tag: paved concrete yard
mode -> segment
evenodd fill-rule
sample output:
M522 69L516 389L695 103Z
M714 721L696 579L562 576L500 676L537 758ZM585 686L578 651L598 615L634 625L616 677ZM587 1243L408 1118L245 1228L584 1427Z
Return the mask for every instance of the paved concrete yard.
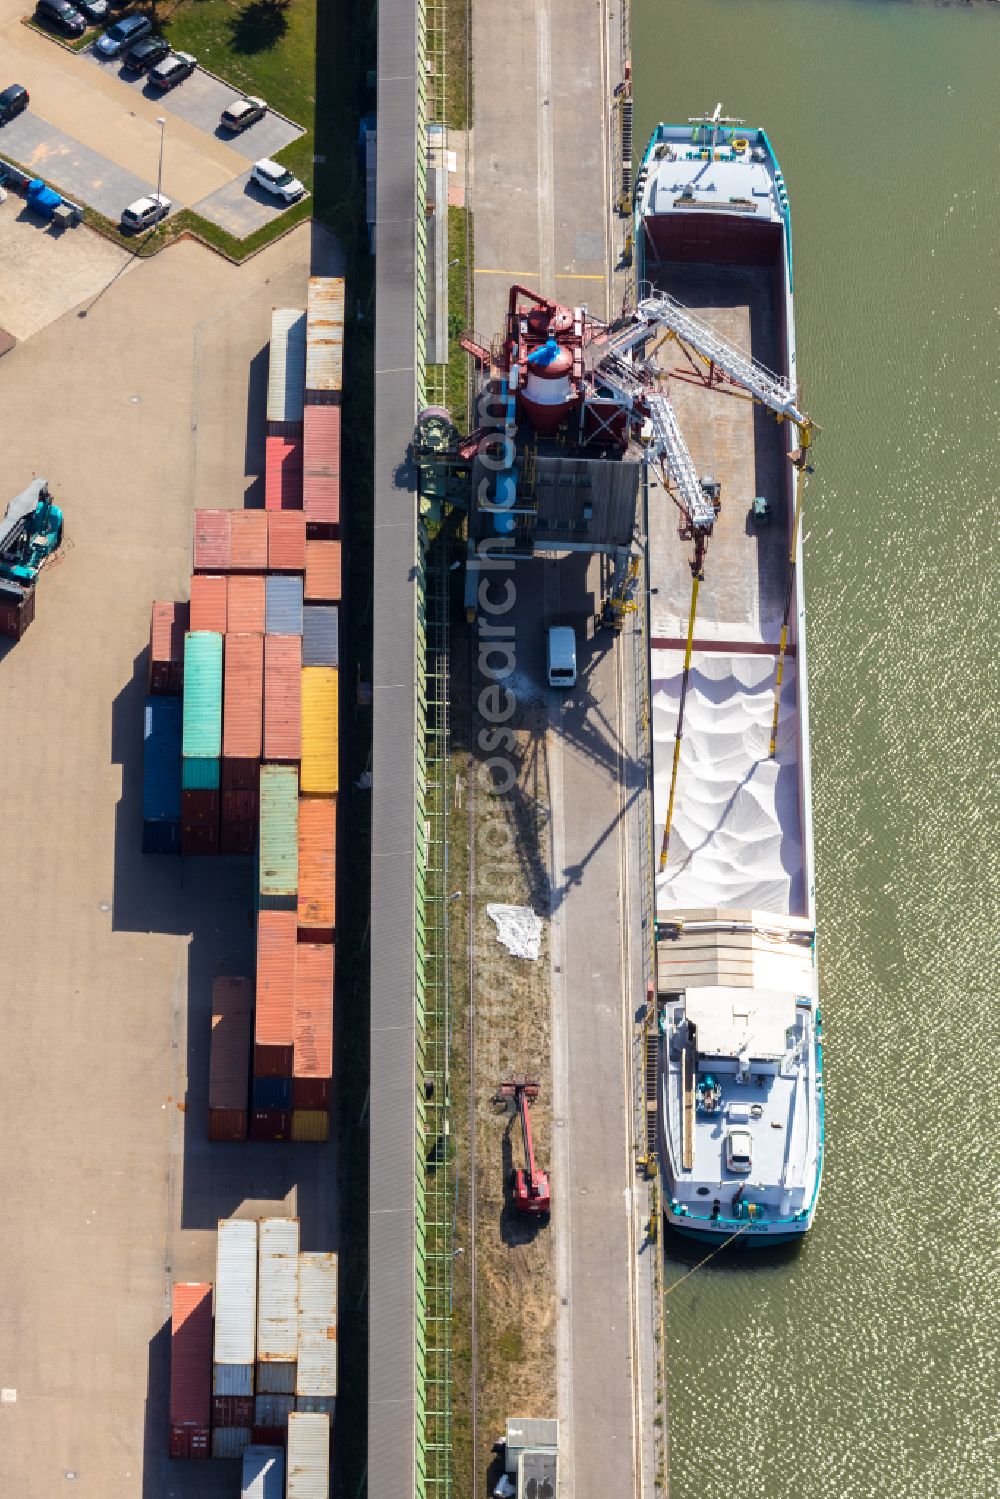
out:
M244 238L288 210L291 205L286 205L262 190L251 178L248 171L238 178L194 205L194 211L239 238Z
M95 295L132 263L132 254L80 224L59 232L27 211L23 198L11 193L0 209L0 325L22 341L72 308Z
M72 199L89 205L116 222L125 207L139 197L155 191L155 179L151 182L143 181L28 110L4 126L0 146L22 166L53 183Z
M82 54L104 71L112 74L168 113L176 115L215 137L243 157L252 161L271 155L304 133L300 127L271 112L237 137L223 130L219 123L222 110L242 91L232 85L222 82L199 68L188 78L164 94L149 82L148 75L138 75L123 66L121 59L102 60L91 48Z

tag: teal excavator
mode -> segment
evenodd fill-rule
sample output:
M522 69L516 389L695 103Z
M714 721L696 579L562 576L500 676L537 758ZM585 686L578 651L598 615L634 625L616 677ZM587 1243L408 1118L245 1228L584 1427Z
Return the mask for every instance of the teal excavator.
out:
M9 503L0 523L0 579L23 588L32 586L45 562L61 543L63 531L63 513L52 499L46 479L37 479Z

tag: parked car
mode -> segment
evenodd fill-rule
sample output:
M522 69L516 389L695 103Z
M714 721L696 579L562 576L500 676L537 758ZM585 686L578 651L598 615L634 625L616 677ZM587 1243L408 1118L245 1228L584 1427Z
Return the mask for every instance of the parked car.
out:
M147 71L162 61L170 52L170 45L164 38L148 36L130 46L123 59L123 65L131 71L139 73Z
M304 185L285 168L272 160L265 158L254 163L250 177L264 190L287 203L294 202L305 193Z
M12 84L0 91L0 125L14 118L22 112L29 105L29 95L27 89L18 84Z
M76 0L77 7L84 15L87 20L92 23L105 23L109 12L109 0Z
M122 229L132 232L139 232L153 226L168 214L172 206L171 200L161 193L153 193L135 200L123 210L120 221Z
M171 52L164 60L152 68L149 77L150 84L163 91L169 90L191 75L197 67L197 58L191 54L183 52Z
M82 13L66 0L37 0L36 15L57 29L74 36L80 35L87 29L87 22Z
M233 133L239 133L265 116L267 109L265 100L250 96L235 99L228 104L222 112L220 119L221 127Z
M95 50L100 57L107 58L117 57L139 40L152 32L152 22L148 16L134 13L123 17L104 32L95 44Z

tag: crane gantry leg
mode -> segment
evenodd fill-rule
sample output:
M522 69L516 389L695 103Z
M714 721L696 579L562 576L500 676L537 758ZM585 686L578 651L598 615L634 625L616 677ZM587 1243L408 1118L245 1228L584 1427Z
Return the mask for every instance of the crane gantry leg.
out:
M809 427L800 429L800 449L791 457L796 469L794 514L792 524L787 585L776 672L775 691L769 750L769 759L775 758L784 666L788 639L790 615L794 593L794 584L804 491L807 475L811 470L807 457L811 439Z
M689 681L699 586L703 578L703 565L705 545L704 535L696 535L695 557L691 565L692 585L687 636L675 739L670 789L667 812L659 859L659 873L663 873L666 867L680 756L686 699Z

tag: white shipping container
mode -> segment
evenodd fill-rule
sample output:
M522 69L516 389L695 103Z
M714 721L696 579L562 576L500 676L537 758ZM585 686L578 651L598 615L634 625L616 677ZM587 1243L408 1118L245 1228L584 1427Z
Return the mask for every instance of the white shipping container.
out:
M251 1432L249 1428L239 1428L217 1427L212 1430L212 1457L216 1459L229 1459L241 1457L251 1440Z
M299 1238L299 1223L298 1219L270 1218L261 1220L259 1228L257 1357L260 1363L272 1361L295 1362L297 1355L297 1305Z
M216 1285L215 1291L214 1364L253 1365L255 1358L255 1343L258 1235L256 1222L251 1220L226 1219L218 1222Z
M328 1415L332 1422L336 1406L336 1396L297 1396L295 1402L296 1411L303 1412L322 1413Z
M285 1499L285 1455L282 1447L251 1445L244 1450L243 1457L241 1499Z
M326 1415L294 1412L289 1417L288 1430L286 1499L329 1499L329 1420Z
M343 366L345 281L341 278L311 277L308 286L307 340L305 388L311 392L338 392L342 390Z
M255 1388L258 1393L271 1393L292 1394L295 1390L297 1370L297 1362L275 1362L257 1363Z
M288 1417L296 1408L296 1399L294 1395L280 1394L259 1394L255 1397L254 1412L254 1424L258 1427L275 1427L287 1425Z
M336 1396L337 1391L337 1298L338 1262L336 1254L310 1252L299 1255L298 1320L298 1369L296 1381L296 1395Z
M213 1364L213 1394L221 1396L248 1396L253 1394L253 1365Z
M275 308L272 313L266 417L269 422L299 422L303 421L306 356L306 313L300 309Z

